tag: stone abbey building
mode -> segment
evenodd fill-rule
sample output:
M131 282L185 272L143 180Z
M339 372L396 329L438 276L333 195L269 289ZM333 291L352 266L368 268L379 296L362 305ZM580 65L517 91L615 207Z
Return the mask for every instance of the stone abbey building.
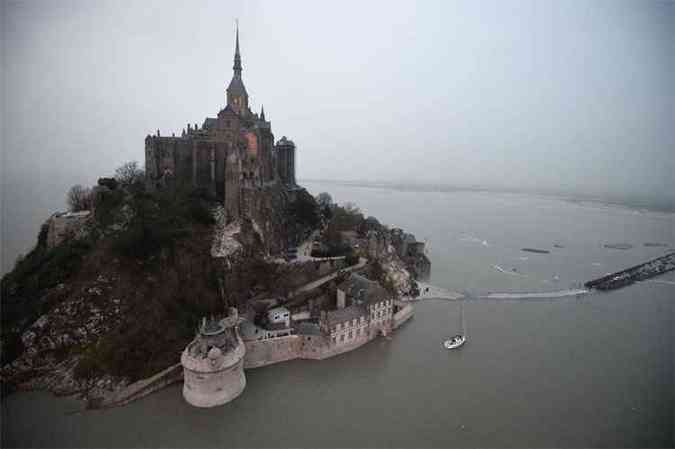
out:
M177 187L203 188L223 202L228 220L235 220L245 213L247 191L273 184L281 185L290 190L296 189L295 174L295 144L284 136L275 146L270 121L266 120L263 107L259 114L251 111L247 92L242 79L242 66L239 45L239 31L237 27L233 72L233 76L226 90L226 106L220 110L215 118L207 117L201 126L188 124L179 136L161 136L159 130L155 136L148 135L145 140L145 162L147 183L150 188L157 188L173 182Z

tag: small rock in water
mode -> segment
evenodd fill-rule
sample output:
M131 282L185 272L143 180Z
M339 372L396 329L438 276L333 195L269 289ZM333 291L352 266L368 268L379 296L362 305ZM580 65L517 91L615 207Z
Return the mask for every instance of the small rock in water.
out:
M633 247L631 244L623 243L617 243L615 244L604 244L603 246L606 248L610 249L614 249L627 250L632 248Z

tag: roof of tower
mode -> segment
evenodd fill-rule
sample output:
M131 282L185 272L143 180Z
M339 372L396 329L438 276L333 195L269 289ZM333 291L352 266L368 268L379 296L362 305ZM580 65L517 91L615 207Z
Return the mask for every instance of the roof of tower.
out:
M294 142L286 137L287 136L283 136L280 140L277 141L276 145L280 145L281 146L286 145L295 146Z
M239 96L247 95L246 89L240 76L234 75L227 89L228 92L233 95L241 95Z

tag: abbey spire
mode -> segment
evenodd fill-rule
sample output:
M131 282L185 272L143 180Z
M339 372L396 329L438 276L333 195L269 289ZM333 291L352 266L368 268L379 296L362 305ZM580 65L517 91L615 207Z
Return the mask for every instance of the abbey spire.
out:
M234 76L241 77L241 73L242 69L240 52L239 43L239 34L238 23L237 21L236 34L236 42L234 60L234 64L233 68L234 72Z
M248 96L241 75L242 69L239 40L239 33L238 24L237 22L236 33L236 39L233 72L233 77L227 89L227 104L231 107L240 115L249 115Z

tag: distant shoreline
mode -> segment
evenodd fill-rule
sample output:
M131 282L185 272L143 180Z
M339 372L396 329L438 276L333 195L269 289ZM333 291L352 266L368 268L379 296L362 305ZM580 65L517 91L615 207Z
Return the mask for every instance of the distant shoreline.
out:
M603 198L596 196L558 192L560 193L529 190L523 190L504 188L473 186L456 186L444 184L428 184L400 183L392 181L380 181L376 182L348 180L308 179L302 178L301 183L321 183L351 187L375 188L414 192L464 192L514 194L518 195L541 196L576 203L591 203L624 207L629 209L674 214L675 210L675 201L661 200L654 201L613 198Z

